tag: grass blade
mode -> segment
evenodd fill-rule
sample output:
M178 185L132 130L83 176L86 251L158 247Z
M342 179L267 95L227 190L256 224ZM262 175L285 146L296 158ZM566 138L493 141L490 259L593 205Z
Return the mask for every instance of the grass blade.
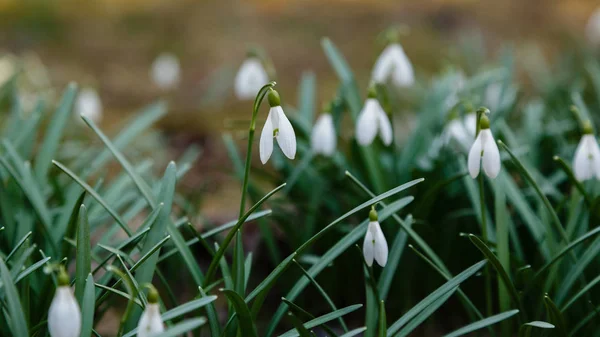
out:
M458 337L486 327L507 319L519 313L519 310L515 309L498 314L470 324L459 329L451 333L444 336L445 337Z
M27 324L17 290L10 275L10 273L3 259L0 256L0 277L4 285L4 291L7 303L6 308L10 317L10 322L9 327L14 336L29 336Z
M82 321L81 333L80 336L85 337L91 335L94 323L95 303L95 289L93 276L90 274L88 274L87 279L85 283L85 289L81 303Z
M183 335L205 324L206 323L206 319L202 317L196 318L186 320L173 326L169 328L164 332L152 337L174 337Z
M81 307L83 307L84 291L87 287L87 283L86 279L91 272L91 249L90 226L88 221L86 207L82 204L79 211L79 225L77 231L77 244L76 265L75 296Z
M360 304L355 304L357 305L352 305L335 311L316 318L309 321L304 324L304 328L310 329L336 319L347 314L359 309L364 305ZM280 337L297 337L298 333L294 330L291 330L279 336Z
M244 336L253 337L258 337L258 335L249 309L247 305L240 295L235 292L236 291L225 289L221 290L232 304L237 314L239 326Z

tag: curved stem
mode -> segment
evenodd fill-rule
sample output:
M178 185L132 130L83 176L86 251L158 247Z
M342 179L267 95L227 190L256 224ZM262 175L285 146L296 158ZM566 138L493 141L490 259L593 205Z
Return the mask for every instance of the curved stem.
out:
M480 202L480 206L482 233L483 240L487 245L489 242L488 238L487 223L485 203L484 186L483 174L480 174L479 177ZM491 277L489 270L486 265L484 272L485 274L485 281L486 309L487 317L491 315L493 310L492 307Z

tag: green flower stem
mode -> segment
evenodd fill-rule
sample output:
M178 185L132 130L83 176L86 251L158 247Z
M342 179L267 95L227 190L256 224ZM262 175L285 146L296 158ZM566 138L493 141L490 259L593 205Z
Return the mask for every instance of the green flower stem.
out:
M126 285L127 285L127 289L129 293L129 297L127 305L124 313L121 319L117 336L119 337L123 336L125 324L130 316L132 312L135 298L138 296L136 290L135 285L132 283L130 278L123 272L117 268L113 266L108 266L107 271L111 272L117 275L120 279L124 280Z
M239 216L240 218L244 215L245 207L246 196L248 188L248 183L251 166L252 153L253 143L254 136L258 111L263 100L269 89L275 86L276 82L272 81L267 84L260 89L255 99L253 107L253 112L250 125L249 132L247 152L245 166L243 182L242 189L242 194L240 204L240 209Z
M484 189L484 182L483 173L480 173L479 177L480 203L481 222L482 228L482 236L485 243L489 244L487 226L486 211ZM493 311L492 304L492 284L491 275L486 265L484 270L485 278L486 307L487 316L491 315Z
M553 156L553 160L559 164L562 170L566 173L568 178L577 189L581 193L584 198L586 204L591 211L593 204L592 200L588 194L585 190L584 186L576 179L571 169L568 165L563 159L558 156Z

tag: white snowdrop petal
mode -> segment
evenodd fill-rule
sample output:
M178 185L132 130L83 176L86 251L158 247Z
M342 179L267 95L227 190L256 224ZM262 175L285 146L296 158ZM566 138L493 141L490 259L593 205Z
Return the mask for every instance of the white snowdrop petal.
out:
M79 337L81 328L81 314L80 309L69 286L62 286L57 288L48 313L48 330L51 337Z
M360 145L365 146L371 144L375 137L377 133L379 121L378 114L378 110L381 108L377 100L372 98L367 99L363 108L358 118L356 128L356 137L357 141Z
M378 120L380 136L382 140L383 143L387 146L391 144L393 139L393 133L391 123L387 115L383 110L384 109L380 109L378 113Z
M363 252L364 258L368 266L372 266L374 259L375 250L374 237L371 230L371 224L369 224L369 226L366 232L364 241L363 246Z
M591 174L597 178L595 179L600 179L600 148L597 141L596 142L595 136L592 136L593 140L591 146L591 150L593 161L593 174Z
M294 130L289 120L285 115L283 110L280 105L272 108L270 114L273 113L277 115L278 125L275 127L279 129L276 136L277 141L284 155L290 159L294 159L296 152L296 138Z
M158 56L153 63L151 69L151 76L155 84L162 89L171 89L175 87L178 83L180 78L180 66L178 58L174 55L170 53L163 53Z
M160 333L164 332L165 328L161 317L159 308L157 304L148 304L142 315L138 324L137 337L150 337L155 336Z
M581 139L576 149L575 154L573 165L573 171L575 176L577 180L582 181L586 180L591 179L594 174L592 169L594 169L590 162L591 149L590 146L590 139L595 143L594 135L584 135Z
M400 87L405 87L410 86L414 84L414 72L413 67L410 61L401 46L396 44L394 66L392 77L394 84Z
M481 154L482 149L481 132L475 140L469 152L468 157L468 167L469 173L473 179L478 176L480 170Z
M501 167L501 163L499 151L490 129L481 130L482 138L483 153L482 164L484 171L488 177L492 178L496 178L500 171Z
M261 87L268 83L269 79L267 74L261 62L258 58L249 58L243 62L235 78L234 88L236 95L239 99L246 100L254 99Z
M77 116L76 117L80 120L80 116L84 116L90 119L95 123L99 123L102 118L102 104L100 98L98 94L94 89L88 88L84 88L79 93L77 97L74 110Z
M265 124L262 129L259 144L259 151L260 159L263 164L266 164L272 153L273 149L273 134L274 128L272 120L272 111L270 111L266 120Z
M394 45L388 45L382 52L376 61L372 73L372 80L377 83L381 83L385 82L392 72L394 67Z
M311 138L311 147L314 152L318 154L322 154L326 156L330 156L334 154L336 146L336 139L335 130L332 118L330 114L327 113L320 116L315 124L312 131Z
M388 247L387 242L384 235L378 222L375 222L374 225L375 229L374 234L375 240L374 255L375 259L380 266L383 267L386 265L388 257Z

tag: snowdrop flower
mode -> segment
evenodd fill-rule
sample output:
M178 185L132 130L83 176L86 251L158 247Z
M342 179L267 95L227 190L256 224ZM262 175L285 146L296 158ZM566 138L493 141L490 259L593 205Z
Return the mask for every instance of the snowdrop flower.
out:
M285 156L291 159L295 159L296 149L296 139L293 127L284 112L280 104L280 98L278 92L270 88L268 95L268 100L271 107L261 134L259 146L259 152L261 161L264 165L271 156L273 149L273 138L275 138Z
M139 321L137 331L137 337L150 337L158 335L160 333L164 332L165 329L160 313L158 301L159 298L157 290L151 286L148 295L148 303Z
M586 36L589 42L592 47L600 47L600 7L593 12L588 21L586 28Z
M317 120L313 128L311 138L311 147L315 154L321 154L328 157L332 156L335 152L336 146L336 138L335 129L332 116L329 112L325 112Z
M80 91L77 97L74 110L79 120L79 116L84 116L90 119L95 123L99 123L102 118L102 104L100 98L98 94L94 89L90 88L85 88Z
M51 337L79 337L81 328L81 312L78 304L71 290L69 283L69 278L64 269L62 267L58 276L58 286L48 312L48 329Z
M483 162L483 168L486 175L493 179L499 174L501 165L499 150L491 132L489 119L484 114L480 120L480 132L476 138L468 154L468 169L472 178L475 178L479 175L481 162Z
M414 84L414 73L412 65L405 53L402 47L399 43L390 43L383 51L380 55L375 64L372 73L372 80L377 83L384 83L391 77L393 83L399 87L407 87Z
M268 83L269 79L268 75L259 58L253 53L249 53L248 57L241 66L235 78L234 90L237 97L241 100L253 100L262 87L263 86Z
M175 88L179 82L180 78L180 64L178 58L174 54L168 53L161 53L154 61L151 67L151 77L154 83L162 90L167 90Z
M376 93L374 87L369 90L369 94L364 106L358 117L356 128L356 137L359 144L363 146L371 145L376 135L379 133L381 139L386 146L392 144L392 127L389 119L376 97Z
M582 137L576 150L573 165L573 169L576 179L580 181L588 180L594 178L600 179L600 149L595 137L590 123L586 122L584 126L584 134Z
M369 214L369 222L363 245L363 254L366 262L369 267L373 265L373 259L382 267L386 266L388 255L388 249L387 242L378 221L378 215L374 208L372 208Z

